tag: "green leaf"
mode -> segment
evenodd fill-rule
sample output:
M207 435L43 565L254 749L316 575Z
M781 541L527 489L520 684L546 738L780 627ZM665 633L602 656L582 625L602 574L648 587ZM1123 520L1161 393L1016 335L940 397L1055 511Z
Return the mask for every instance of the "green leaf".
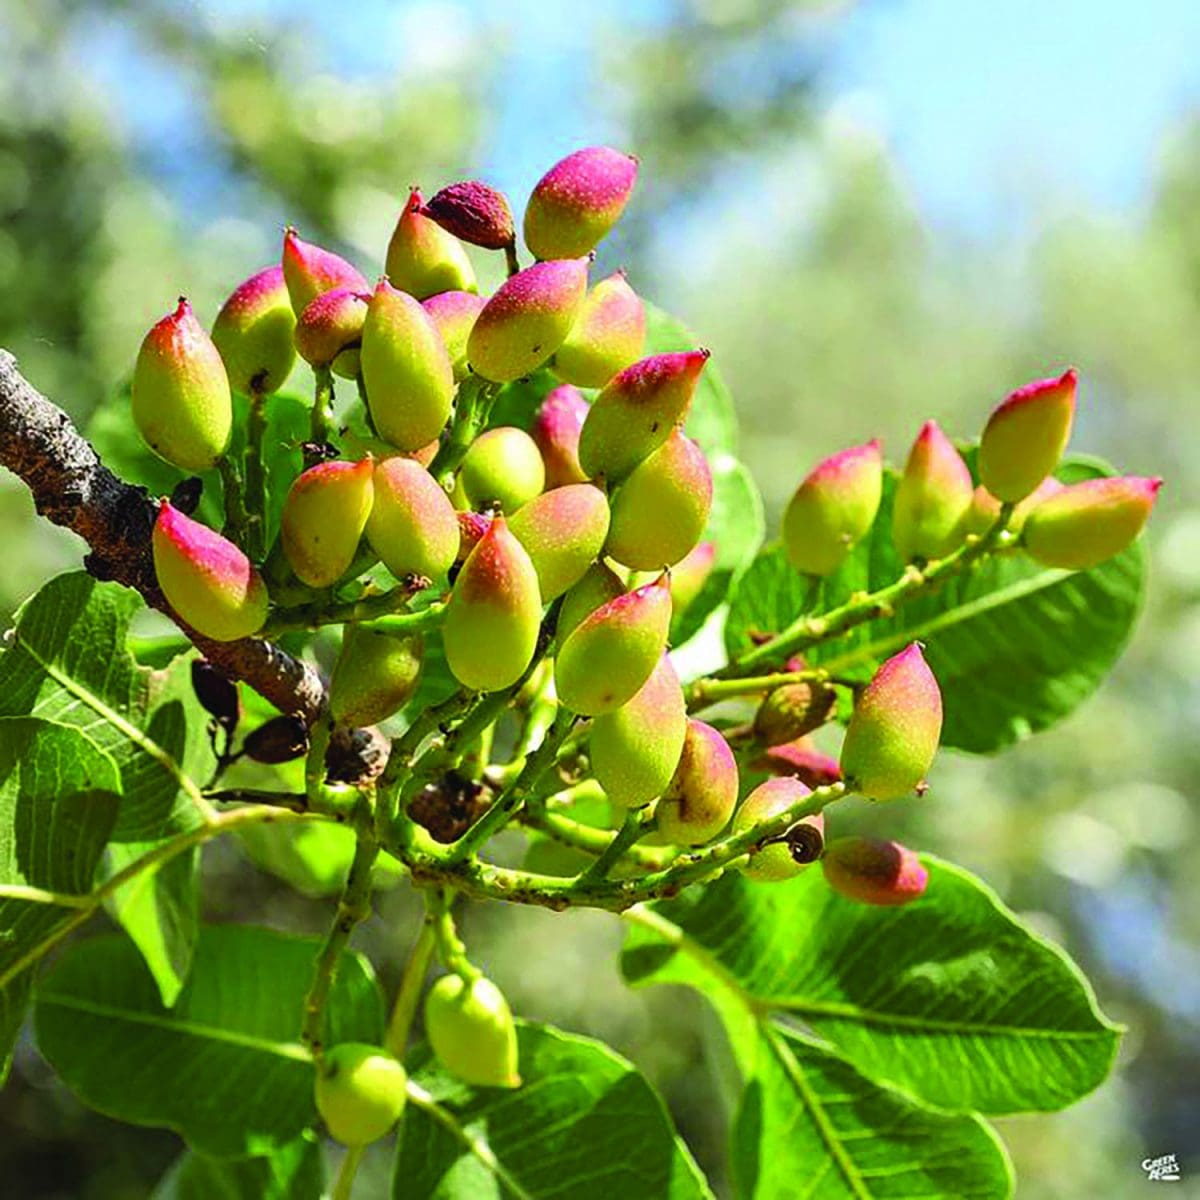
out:
M702 373L685 427L687 434L695 440L710 458L723 454L734 455L737 449L738 427L733 398L715 363L711 359ZM653 304L645 302L647 332L644 356L698 349L700 342L682 323Z
M163 1007L157 984L131 942L123 936L110 936L78 944L40 980L35 999L36 1038L42 1053L74 1092L88 1105L125 1122L176 1129L195 1150L222 1158L272 1154L296 1138L314 1119L312 1058L299 1039L304 997L311 982L319 942L246 926L202 927L188 980L172 1010ZM378 1042L383 1034L383 997L368 964L356 954L344 954L329 1001L326 1040Z
M754 1074L747 1084L735 1124L732 1157L738 1195L745 1200L805 1197L898 1200L920 1197L1001 1198L1012 1195L1013 1179L1007 1157L995 1134L977 1117L936 1112L898 1091L875 1084L834 1053L797 1033L770 1022L762 1023L763 1049Z
M148 841L198 826L208 809L195 781L209 777L214 761L206 734L207 720L190 687L190 663L182 656L162 673L140 668L124 646L129 622L142 603L136 593L115 584L101 584L82 571L56 576L19 610L11 644L0 659L0 716L32 715L77 727L115 760L121 776L123 799L113 838L118 841Z
M238 839L247 855L257 866L283 880L302 894L318 898L338 895L343 887L348 869L355 853L356 839L354 831L346 826L322 822L276 824L264 822L239 830ZM373 883L376 888L398 881L404 870L397 860L386 854L380 854L373 869Z
M1144 554L1137 544L1106 563L1081 573L1043 567L1021 553L994 557L944 584L939 590L901 604L892 617L862 624L838 639L806 651L808 661L842 674L867 678L882 661L915 639L925 643L927 659L942 689L945 711L942 744L978 753L991 753L1056 723L1085 701L1108 675L1128 641L1142 603ZM828 611L859 591L872 591L897 579L902 569L891 544L891 501L896 480L889 474L879 517L871 534L836 573L817 585L792 570L780 545L769 546L737 582L726 626L726 647L731 659L749 647L755 633L778 633L803 613ZM1058 473L1068 481L1108 473L1107 468L1077 459Z
M114 761L76 729L35 718L0 718L0 1079L6 1073L8 1056L24 1015L34 967L44 948L87 917L91 904L71 902L90 893L96 868L115 821L120 800L120 780Z
M140 873L116 890L106 902L109 910L139 949L158 986L164 1007L173 1006L189 973L199 928L198 905L200 849L195 847ZM110 878L132 863L155 850L162 842L112 844L107 854L107 874Z
M448 1076L427 1058L413 1071L414 1088L401 1128L391 1195L397 1199L420 1196L425 1200L550 1200L553 1196L581 1200L684 1200L712 1195L684 1146L674 1133L662 1102L641 1074L607 1047L591 1040L524 1022L519 1023L521 1086L519 1090L473 1089Z
M944 1108L999 1113L1062 1108L1095 1088L1111 1071L1120 1032L1099 1012L1087 981L1062 951L1030 931L977 879L950 864L926 858L931 877L925 896L910 905L892 908L857 905L832 892L815 869L784 885L756 886L732 875L654 910L659 930L635 929L623 953L623 970L631 981L684 978L708 991L712 978L733 989L754 1011L775 1010L802 1021L862 1070ZM704 970L677 962L681 950L699 959Z
M325 1166L321 1145L313 1134L306 1133L268 1156L237 1159L217 1159L194 1152L187 1152L177 1161L152 1194L151 1200L320 1200L324 1194Z
M672 624L671 645L679 647L697 633L713 610L723 603L736 576L751 564L765 534L765 521L762 500L752 476L742 463L727 453L721 452L711 456L714 489L712 510L702 540L715 543L715 556L713 569L702 590Z

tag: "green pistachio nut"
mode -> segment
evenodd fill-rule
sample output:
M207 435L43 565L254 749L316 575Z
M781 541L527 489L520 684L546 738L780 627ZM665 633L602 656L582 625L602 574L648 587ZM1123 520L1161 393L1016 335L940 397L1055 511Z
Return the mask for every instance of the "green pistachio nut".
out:
M374 475L374 501L365 529L367 540L382 562L396 578L421 577L436 580L443 578L456 560L460 539L459 523L449 498L427 469L414 459L396 455L376 464Z
M836 695L832 688L816 680L784 684L772 689L763 700L756 713L753 727L755 736L764 745L773 746L796 740L823 726L834 714Z
M617 489L612 500L612 518L605 552L622 565L639 570L661 569L679 563L698 544L708 521L713 495L713 477L707 459L698 445L678 429L663 444L638 465Z
M937 681L926 662L919 643L914 642L884 663L857 699L841 751L841 769L849 789L873 800L890 800L912 793L922 785L939 745L943 714L941 694Z
M672 568L670 585L674 618L679 618L699 596L712 573L716 560L716 546L712 541L706 541L697 545L678 563Z
M433 321L445 345L450 358L455 381L460 382L469 376L470 370L467 358L467 343L476 319L486 303L486 299L474 293L465 291L446 291L422 300L422 305Z
M636 182L638 166L636 158L607 147L597 146L578 150L557 163L539 180L530 197L524 216L524 239L531 252L539 259L575 257L589 253L606 236L622 215Z
M605 563L598 561L590 566L578 582L565 593L559 613L556 632L557 643L561 647L574 629L588 616L611 601L624 594L626 589L622 579Z
M565 486L535 497L522 506L510 519L510 529L527 551L537 572L543 602L549 602L579 582L600 553L609 530L609 507L604 493L593 485L584 483Z
M439 978L428 992L424 1009L425 1031L438 1061L452 1074L475 1087L515 1088L520 1086L518 1043L514 1019L507 1001L498 987L484 976L477 976L469 982L456 973Z
M455 581L446 610L443 626L443 646L451 672L464 687L480 691L496 691L516 683L531 662L538 640L542 606L537 574L528 554L510 530L502 516L497 516L465 561Z
M370 299L370 294L345 288L335 288L322 293L307 305L297 321L294 338L297 351L313 368L331 367L335 373L347 378L355 378L360 366L359 348Z
M561 641L555 667L555 685L559 701L573 712L590 715L612 712L629 702L649 678L665 650L671 615L671 604L668 578L664 575L655 582L619 596L589 614Z
M383 1048L365 1044L346 1042L327 1050L317 1065L315 1088L316 1107L331 1136L344 1145L353 1146L365 1145L381 1138L393 1127L403 1112L407 1096L407 1075L401 1063Z
M819 857L824 841L824 818L820 812L802 818L784 834L753 850L746 862L740 869L747 878L759 882L785 882L800 874ZM808 786L796 778L781 777L768 780L753 790L738 809L733 821L732 833L743 833L760 822L775 817L792 808L810 794Z
M1044 565L1071 570L1089 569L1117 555L1135 540L1148 520L1163 480L1159 478L1115 476L1093 479L1064 487L1038 504L1026 519L1023 532L1023 546L1033 558Z
M645 341L646 323L644 304L627 282L624 273L619 271L598 283L588 292L576 321L566 339L554 354L553 371L566 382L581 387L603 387L617 373L641 357Z
M547 395L534 417L531 434L542 455L545 469L545 486L548 490L574 483L586 482L588 478L579 463L579 441L582 428L589 409L588 402L574 386L565 384L556 388Z
M545 479L543 460L535 442L524 430L510 426L502 426L485 431L472 443L463 459L457 481L460 486L465 507L478 509L497 506L507 514L512 514L524 504L542 492Z
M231 387L244 394L270 394L281 386L293 367L295 359L293 336L295 319L281 265L274 265L256 273L237 287L224 303L213 325L212 338L223 360Z
M672 778L663 792L656 807L658 832L667 843L679 845L700 845L712 839L728 824L737 802L739 778L736 760L727 742L718 730L698 719L689 719L681 755Z
M293 228L289 227L284 232L282 269L294 313L298 317L317 296L327 291L342 288L358 293L370 292L369 285L365 277L351 264L339 255L301 239Z
M233 421L232 400L226 369L217 347L197 320L187 299L180 297L176 310L155 324L143 339L136 361L132 383L132 416L140 433L155 454L185 471L197 471L212 468L228 449Z
M665 652L659 659L642 687L621 708L603 713L593 720L589 744L589 755L595 776L613 805L624 808L636 807L647 803L663 793L673 778L684 747L688 725L684 696L676 672Z
M990 493L1005 502L1014 503L1030 495L1057 467L1069 439L1076 405L1077 375L1072 368L1059 377L1035 381L1011 393L991 414L981 438L978 456L978 469L981 482Z
M163 498L152 535L152 553L158 585L176 614L197 632L216 641L232 641L258 633L265 621L268 609L268 591L258 571L236 544L187 516Z
M701 374L709 358L709 351L701 350L662 354L639 360L613 377L592 403L579 437L579 462L588 478L603 477L611 485L620 481L667 440L686 418Z
M330 587L350 568L373 506L375 463L369 456L358 462L328 461L317 464L302 473L293 483L285 500L281 518L281 541L287 559L297 577L311 588Z
M373 725L395 714L415 693L420 677L423 660L423 644L420 636L396 636L374 629L368 624L353 623L346 626L339 655L335 665L330 684L330 714L336 723L352 727Z
M455 291L476 292L477 288L475 273L465 250L460 241L423 212L424 203L420 190L413 189L396 225L387 249L385 271L392 285L419 300L444 292Z
M362 333L361 370L371 415L380 436L403 451L417 451L438 437L450 414L454 393L454 374L449 354L435 323L418 301L382 279L371 297Z
M816 576L826 576L838 568L853 548L870 530L879 508L882 494L882 458L878 439L840 452L820 462L800 484L785 512L782 531L784 547L793 566L799 571Z
M898 553L904 561L937 559L953 551L964 539L963 521L972 503L974 487L968 468L956 449L934 421L928 421L913 444L896 491L893 512L893 540Z

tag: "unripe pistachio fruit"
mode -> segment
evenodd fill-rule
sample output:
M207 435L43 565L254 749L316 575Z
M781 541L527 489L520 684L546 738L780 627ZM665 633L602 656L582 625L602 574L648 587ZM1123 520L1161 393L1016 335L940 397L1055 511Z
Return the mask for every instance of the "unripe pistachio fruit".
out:
M689 719L683 748L674 773L656 807L658 832L666 842L679 845L700 845L714 838L728 823L736 805L738 792L738 770L732 751L719 731L698 719Z
M798 571L817 576L826 576L838 568L853 548L870 530L877 514L882 496L882 459L879 440L875 439L863 445L852 447L823 460L803 480L786 509L783 522L783 542L790 561Z
M963 534L983 535L995 524L1001 513L1001 501L981 485L975 489L971 505L963 519ZM1020 532L1030 512L1045 499L1063 490L1064 485L1053 476L1047 476L1035 490L1015 505L1008 519L1006 528L1013 533Z
M775 776L793 776L812 789L823 787L842 779L841 767L837 759L817 749L808 737L802 737L793 741L770 747L754 763L755 767L769 772Z
M452 184L439 190L421 209L421 214L436 222L446 231L465 242L487 249L498 250L515 244L515 229L512 213L506 197L499 191L479 181L465 181Z
M496 382L510 382L530 373L549 359L564 341L579 315L586 293L588 264L586 259L574 258L540 262L508 278L488 301L476 320L468 340L468 360L473 370L484 378Z
M574 483L586 482L588 477L579 464L579 438L589 407L588 402L574 386L565 384L556 388L546 396L534 417L531 434L541 453L545 468L546 490Z
M769 747L793 741L821 727L832 717L836 699L835 690L820 681L810 680L781 685L768 693L757 710L754 722L754 734L758 740Z
M849 789L873 800L892 800L918 789L933 762L939 742L943 715L941 694L936 679L926 663L919 643L914 642L884 663L857 699L841 751L841 768Z
M183 470L194 471L212 468L228 448L232 427L232 399L226 369L215 344L197 320L187 299L180 297L176 310L155 324L143 339L136 361L132 383L132 415L142 437L157 455Z
M616 491L612 500L612 518L605 552L619 563L632 568L646 570L672 566L683 559L697 544L706 526L713 498L713 477L706 457L697 444L677 429L659 448L637 465Z
M401 1116L406 1102L407 1073L401 1063L383 1048L359 1043L342 1043L329 1049L318 1062L315 1089L316 1106L332 1137L344 1145L361 1146L377 1140L387 1133Z
M605 386L591 406L580 434L579 459L583 470L591 479L602 475L611 485L620 481L668 439L677 426L681 426L690 407L701 372L709 359L709 351L702 350L667 353L639 360L619 373Z
M446 493L424 467L413 459L395 456L376 464L374 476L374 501L365 528L368 541L390 572L398 579L414 576L437 580L445 576L457 556L460 539L459 523Z
M451 591L443 625L443 645L450 670L463 686L478 691L496 691L516 683L532 660L538 638L542 606L537 575L530 557L511 531L503 517L497 516L465 561Z
M896 491L893 512L893 539L897 552L903 560L940 558L955 549L963 537L963 519L972 502L974 487L969 470L956 449L934 421L928 421L913 444Z
M531 252L539 259L574 257L589 253L617 222L624 210L636 181L638 159L607 147L598 146L578 150L557 163L539 180L531 195L524 215L524 238Z
M449 354L435 323L418 301L381 279L371 298L362 332L361 367L370 413L380 436L401 450L416 451L438 437L450 414L454 392L454 374Z
M468 511L456 511L455 515L458 523L460 536L459 547L455 561L463 561L487 531L494 519L493 514Z
M340 288L360 293L370 292L369 285L366 279L354 266L338 255L301 239L293 228L289 227L284 232L282 268L294 313L299 316L317 296L327 291Z
M609 530L609 507L603 492L590 483L570 485L536 496L521 507L510 519L510 529L528 552L537 573L543 602L549 602L579 581L600 553Z
M700 594L712 573L716 557L716 545L712 542L702 542L693 548L681 561L674 565L671 571L670 585L674 618L680 617Z
M477 976L469 983L456 973L438 978L428 993L424 1009L425 1031L436 1057L449 1072L475 1087L515 1088L520 1086L517 1037L514 1020L506 999L498 987L484 976Z
M823 845L824 827L823 814L817 813L803 818L783 836L753 851L740 869L746 877L758 882L782 882L795 877L819 857ZM737 811L733 821L732 832L738 834L791 808L810 794L810 788L795 778L775 778L762 783L750 793Z
M834 891L851 900L876 906L898 906L916 900L925 892L928 882L928 872L915 852L894 841L862 837L843 837L827 844L821 860L825 879Z
M216 641L230 641L256 634L265 622L268 609L268 592L258 570L234 543L175 509L168 500L162 499L152 537L152 550L157 582L174 611L197 632Z
M589 744L589 754L594 775L613 805L625 808L641 806L660 795L668 787L678 766L686 737L688 724L685 699L676 673L668 657L664 652L641 688L621 708L603 713L593 720Z
M496 506L511 515L524 504L542 492L545 478L541 454L529 434L516 427L502 426L486 431L474 440L462 461L457 480L467 507L478 508Z
M413 696L419 681L423 659L423 645L420 637L392 635L363 624L348 624L330 683L330 715L336 723L353 727L376 724L395 714Z
M331 366L336 373L347 378L355 378L359 368L357 348L360 344L370 298L370 294L343 288L335 288L322 293L307 305L297 320L294 337L296 349L309 364L315 367Z
M978 471L983 486L1001 501L1014 503L1027 497L1057 466L1069 439L1076 403L1077 377L1074 369L1068 369L1061 377L1036 381L1011 393L991 414L981 437L978 456Z
M281 540L286 557L297 577L312 588L330 587L345 573L352 563L373 506L375 463L369 456L358 462L326 461L309 468L294 481L285 500L281 517Z
M1023 534L1024 547L1033 558L1044 565L1071 570L1088 569L1114 557L1134 541L1148 520L1163 480L1159 478L1115 476L1092 479L1065 487L1037 505L1026 519Z
M554 373L567 382L582 387L602 387L618 372L640 358L644 346L646 327L644 304L620 271L596 284L587 294L577 319L566 339L556 352L553 362Z
M224 303L213 325L212 338L224 362L230 384L239 392L267 394L279 389L291 370L296 357L293 339L295 319L281 265L274 265L256 273L237 287Z
M477 288L474 270L463 246L457 239L422 212L423 200L421 192L414 187L400 216L387 249L385 271L392 285L419 300L447 291L475 292Z
M589 715L611 712L630 701L647 680L665 650L671 615L671 605L668 580L665 575L653 583L618 596L586 616L560 644L555 666L555 685L559 701L574 712Z
M461 382L471 373L467 360L467 341L476 319L486 303L485 298L467 291L446 291L422 300L422 306L432 319L446 347L452 366L455 382Z
M561 647L574 629L588 616L611 601L624 594L626 589L622 579L605 563L598 561L591 564L581 579L565 593L558 617L556 632L557 643Z

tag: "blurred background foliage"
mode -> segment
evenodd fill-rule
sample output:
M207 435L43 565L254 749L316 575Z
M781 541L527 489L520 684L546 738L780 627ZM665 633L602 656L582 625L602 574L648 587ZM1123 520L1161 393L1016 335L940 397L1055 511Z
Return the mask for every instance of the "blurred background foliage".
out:
M1026 1197L1121 1197L1142 1192L1142 1158L1175 1152L1193 1178L1200 1169L1200 837L1196 808L1200 737L1200 364L1200 124L1183 106L1137 149L1142 193L1133 204L1050 186L1019 144L997 172L970 180L1004 217L955 224L914 185L903 123L882 131L834 61L878 10L901 37L940 6L681 0L603 5L373 2L332 10L312 0L177 4L82 0L0 0L0 337L35 383L83 422L129 370L143 331L183 292L209 318L233 284L274 257L285 222L376 271L406 189L479 173L520 201L542 170L574 145L606 140L639 153L644 171L629 217L602 248L600 269L626 264L634 285L697 329L732 386L743 425L742 453L761 485L772 522L808 465L840 446L880 434L897 461L925 416L968 438L1009 388L1074 362L1084 378L1075 445L1169 482L1150 533L1154 565L1146 614L1128 654L1107 687L1069 721L994 761L943 755L928 800L870 813L871 825L974 869L1081 961L1109 1014L1130 1026L1117 1074L1098 1093L1065 1114L1001 1121ZM609 1039L658 1080L703 1165L721 1182L722 1062L715 1025L691 995L624 992L614 968L619 926L601 915L495 910L470 913L467 936L520 1011ZM105 1200L144 1196L177 1150L172 1135L121 1127L79 1107L24 1043L0 1106L0 1175L23 1197ZM38 521L21 486L0 478L4 616L53 572L77 564L79 544ZM321 929L327 908L292 893L225 846L209 860L209 917ZM390 982L415 927L404 887L386 893L363 937ZM970 118L970 105L939 113L948 129ZM1036 111L1038 78L1015 80ZM1089 120L1081 95L1062 119ZM908 82L936 95L933 76Z

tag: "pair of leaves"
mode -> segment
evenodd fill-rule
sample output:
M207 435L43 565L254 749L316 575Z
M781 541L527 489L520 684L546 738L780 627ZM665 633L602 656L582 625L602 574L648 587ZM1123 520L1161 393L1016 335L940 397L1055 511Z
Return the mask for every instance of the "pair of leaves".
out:
M1004 1196L1010 1187L1008 1167L992 1134L974 1114L1062 1108L1098 1085L1111 1068L1119 1033L1098 1011L1085 979L1063 954L1028 930L979 882L954 866L931 860L929 889L919 901L896 909L856 905L833 893L815 870L785 885L756 887L730 874L715 884L642 914L623 951L622 968L632 983L675 982L698 988L714 1001L748 1084L735 1132L734 1163L745 1196L805 1194L858 1197L933 1194ZM824 1040L802 1035L798 1022Z
M805 652L809 663L866 680L885 658L915 639L926 643L926 658L942 689L945 714L942 744L977 753L991 753L1060 721L1091 695L1110 672L1128 640L1141 607L1144 582L1144 554L1136 544L1114 558L1088 571L1070 572L1042 566L1020 552L993 558L948 581L938 589L900 605L892 616L862 624L836 640ZM873 529L838 571L818 585L792 568L779 544L766 548L737 583L725 628L726 648L731 660L754 644L755 634L780 632L802 613L829 611L860 591L873 591L899 578L903 568L891 543L891 511L896 479L890 471L885 478L884 499ZM1094 461L1072 460L1058 474L1067 483L1112 472Z

